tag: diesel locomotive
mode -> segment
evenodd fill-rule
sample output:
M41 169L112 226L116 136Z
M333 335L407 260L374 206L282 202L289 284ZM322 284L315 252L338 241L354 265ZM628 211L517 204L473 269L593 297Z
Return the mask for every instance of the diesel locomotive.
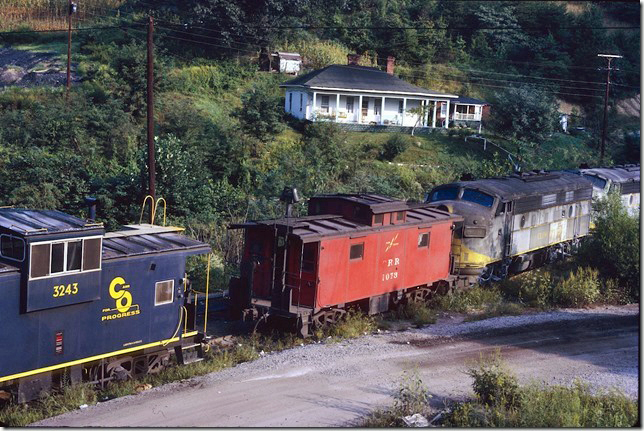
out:
M252 222L231 226L232 229L244 229L245 237L240 277L232 279L229 289L234 316L291 322L302 336L306 336L310 326L319 327L336 322L350 306L356 306L371 314L382 312L388 309L393 302L425 300L437 290L445 289L452 283L450 249L453 225L462 217L420 203L414 204L373 194L335 194L316 196L309 200L307 217L290 217L290 208L284 218Z
M578 173L593 183L593 198L598 199L602 199L610 192L614 191L620 193L622 204L631 216L639 215L640 209L640 164L630 164L611 167L588 168L579 170Z
M533 171L509 176L451 183L436 187L428 194L426 201L440 209L463 216L464 220L456 229L452 249L457 273L469 277L471 281L480 283L505 278L508 274L521 272L570 252L581 238L589 234L592 192L592 184L581 176L566 172Z
M158 371L168 362L172 352L180 363L199 358L202 334L198 333L195 320L195 294L189 289L185 272L186 258L191 255L210 253L209 245L182 235L180 228L144 224L124 226L120 231L106 233L102 223L81 219L58 211L0 208L0 278L2 329L0 333L0 388L17 394L18 401L23 402L37 397L40 392L63 382L75 383L82 381L103 384L114 379L124 379Z

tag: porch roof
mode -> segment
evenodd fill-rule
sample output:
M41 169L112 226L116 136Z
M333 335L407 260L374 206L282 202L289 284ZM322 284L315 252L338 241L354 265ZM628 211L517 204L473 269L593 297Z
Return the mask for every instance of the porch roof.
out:
M455 104L477 105L490 105L490 103L480 100L468 97L461 96L451 102Z
M412 95L450 99L454 99L459 96L435 91L416 86L376 68L351 65L331 65L303 75L280 85L280 87L303 87L311 89L352 91L374 93L387 93L399 95L402 97Z

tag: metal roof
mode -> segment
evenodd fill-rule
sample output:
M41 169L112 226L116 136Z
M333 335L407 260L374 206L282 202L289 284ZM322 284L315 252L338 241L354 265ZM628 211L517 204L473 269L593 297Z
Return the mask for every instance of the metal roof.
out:
M289 60L301 60L301 57L299 53L292 52L288 52L277 51L271 55L277 56L282 59Z
M192 239L184 235L174 232L166 232L164 233L148 233L130 234L122 236L114 235L107 235L103 240L103 248L102 255L104 260L130 256L172 251L192 251L196 253L205 253L211 250L209 245L200 241Z
M375 68L352 65L331 65L324 68L310 72L280 85L280 87L300 86L318 89L337 89L378 92L406 94L448 98L456 98L457 96L419 87L404 81L397 77Z
M581 174L586 174L599 175L599 176L617 183L636 182L640 182L640 164L635 165L620 165L612 167L604 167L585 169L580 170Z
M484 101L468 97L460 96L456 99L451 101L452 103L461 104L465 104L484 105L489 105L489 103Z
M406 221L399 224L380 226L372 226L349 220L339 215L321 215L267 220L244 223L230 226L230 228L246 228L259 226L276 227L282 230L287 229L292 234L301 239L304 243L318 241L323 238L348 236L354 234L393 230L397 230L407 227L421 225L429 225L437 223L454 222L462 220L460 216L432 208L427 204L419 204L417 208L408 209Z
M479 190L489 194L498 196L503 200L511 200L522 197L547 194L587 188L591 189L591 183L580 176L571 173L563 172L531 172L520 174L514 174L510 176L467 181L456 182L436 187L434 190L452 186L465 187Z
M367 206L375 214L385 213L389 212L410 210L420 206L425 206L421 203L411 204L404 201L381 195L375 194L347 194L337 193L339 194L317 195L312 197L311 200L324 199L337 199L349 201Z
M94 230L98 229L103 230L103 224L88 221L54 210L39 210L12 208L0 208L0 226L24 236L40 235L45 234L71 232L80 232Z

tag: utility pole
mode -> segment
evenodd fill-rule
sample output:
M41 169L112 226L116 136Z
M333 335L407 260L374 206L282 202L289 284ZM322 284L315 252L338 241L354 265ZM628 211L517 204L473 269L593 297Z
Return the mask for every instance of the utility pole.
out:
M607 128L607 113L609 93L610 83L610 74L611 70L620 70L618 69L611 69L611 62L613 58L621 58L623 57L618 55L604 54L598 54L599 57L603 57L607 59L607 67L605 70L607 71L606 78L606 86L604 106L603 125L601 144L600 153L600 165L602 165L604 160L605 150L605 143Z
M153 202L156 202L155 189L155 154L154 131L154 106L153 83L154 76L153 71L154 58L153 57L153 30L154 26L153 17L150 15L147 36L147 136L149 183L149 194L152 198ZM154 215L152 209L150 212L150 223L152 223ZM151 206L154 208L154 204Z
M67 102L69 98L69 94L71 86L71 41L72 19L72 14L76 12L77 5L70 0L69 0L68 7L68 32L67 61L66 84L66 95L65 95Z

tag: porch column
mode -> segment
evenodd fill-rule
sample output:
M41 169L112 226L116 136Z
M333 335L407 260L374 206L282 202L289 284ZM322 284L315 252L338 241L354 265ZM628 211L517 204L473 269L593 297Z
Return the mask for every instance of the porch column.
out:
M315 92L313 92L312 106L311 111L311 120L316 120L315 110L316 108L316 97L317 93Z
M438 101L434 100L433 110L432 123L432 128L435 128L436 126L437 107L437 102Z
M406 114L406 105L407 99L403 97L403 108L402 117L401 126L405 126L404 125Z
M449 124L450 106L450 102L451 101L447 100L446 115L444 128L448 128Z
M336 99L335 116L335 122L338 122L338 114L340 103L340 95L338 92L336 95Z
M384 95L381 99L380 120L380 125L382 125L384 124L384 120L385 102L385 98Z
M422 111L422 125L423 127L427 127L427 116L428 118L427 111L427 100L423 100L422 103L423 108Z
M361 124L362 122L362 108L363 96L361 95L359 96L358 113L358 123Z

